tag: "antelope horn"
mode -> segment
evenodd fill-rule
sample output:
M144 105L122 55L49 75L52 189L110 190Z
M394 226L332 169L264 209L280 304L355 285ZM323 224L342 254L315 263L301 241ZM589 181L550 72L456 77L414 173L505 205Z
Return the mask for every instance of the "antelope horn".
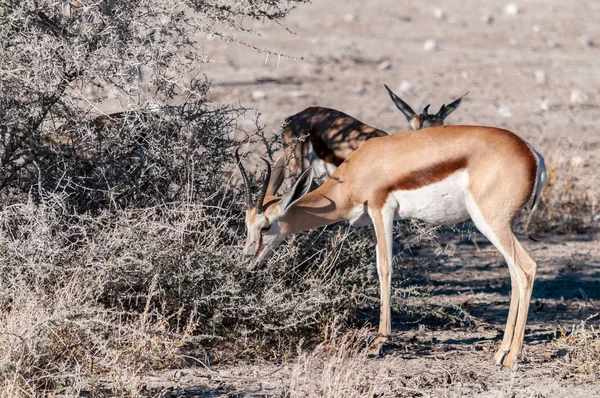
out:
M262 214L263 212L263 204L266 194L270 180L271 172L271 167L270 163L266 159L261 157L262 160L266 163L267 169L261 192L258 198L256 205L257 210L257 214Z
M246 186L246 194L247 198L246 205L247 209L251 209L253 206L253 204L251 192L251 186L249 178L243 166L242 165L239 155L239 150L240 148L238 147L235 152L235 158L239 169Z
M428 105L424 107L423 114L423 115L428 116L429 114L428 115L428 110L430 106L430 104L428 104Z

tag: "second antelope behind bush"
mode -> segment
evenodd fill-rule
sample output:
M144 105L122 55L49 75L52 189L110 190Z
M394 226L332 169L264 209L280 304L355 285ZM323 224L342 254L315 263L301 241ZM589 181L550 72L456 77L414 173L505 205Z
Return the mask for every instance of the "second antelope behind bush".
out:
M310 107L288 118L284 122L282 138L291 173L300 174L305 168L305 159L316 169L317 173L331 175L336 168L355 150L368 140L377 137L388 136L386 132L372 127L344 113L334 109L319 107ZM394 103L407 119L412 130L419 130L425 128L444 125L444 119L458 107L464 95L448 105L444 104L436 114L428 114L429 105L425 106L421 114L415 113L411 107L384 85Z

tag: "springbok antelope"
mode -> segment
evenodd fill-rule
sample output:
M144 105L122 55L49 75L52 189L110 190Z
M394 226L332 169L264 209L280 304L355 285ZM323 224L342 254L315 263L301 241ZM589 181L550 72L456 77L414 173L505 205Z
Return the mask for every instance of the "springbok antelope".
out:
M331 175L336 168L355 150L371 138L387 136L386 132L369 126L354 118L342 112L333 109L320 107L310 107L285 119L282 129L282 138L289 169L293 173L299 175L304 169L304 158L316 169L319 174ZM427 113L430 105L426 106L421 114L415 113L411 107L384 85L394 103L407 119L412 130L416 130L436 126L443 126L445 118L459 106L462 99L468 92L448 105L443 105L435 115Z
M466 126L443 126L370 140L353 152L321 186L311 192L312 168L305 170L289 191L282 196L275 196L284 178L284 157L279 158L273 168L267 163L266 178L257 201L253 203L248 178L236 152L239 168L246 184L247 202L246 218L247 239L243 254L253 257L258 264L264 262L275 247L291 234L345 220L354 226L373 224L377 239L376 259L380 285L380 319L378 335L371 347L377 354L391 331L390 295L392 271L392 226L395 219L417 218L438 225L451 225L471 218L476 226L502 254L508 265L512 287L509 314L502 343L495 357L496 363L513 368L522 347L527 315L537 266L519 243L511 230L511 219L528 203L535 206L546 180L544 160L531 146L512 132L490 127Z

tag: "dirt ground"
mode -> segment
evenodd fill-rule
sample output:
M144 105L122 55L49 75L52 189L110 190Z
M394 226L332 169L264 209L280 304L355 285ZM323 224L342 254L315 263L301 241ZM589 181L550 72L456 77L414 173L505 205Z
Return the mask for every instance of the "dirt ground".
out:
M286 27L256 23L251 26L261 35L236 35L235 39L295 57L261 54L240 44L212 39L202 43L211 62L205 71L212 81L211 98L216 102L256 107L268 132L276 135L284 118L313 105L336 108L389 133L405 131L408 124L382 88L385 82L416 110L431 102L433 111L470 90L459 109L447 119L447 124L480 124L508 128L525 138L545 156L547 162L569 162L583 165L580 183L591 198L598 198L597 174L600 168L600 2L577 0L524 0L516 2L518 13L511 15L504 10L507 3L488 0L412 1L373 0L369 1L328 0L299 6L286 21ZM404 395L507 397L585 397L600 396L600 379L576 377L569 372L569 347L561 348L552 338L600 310L600 238L597 234L579 235L548 235L540 242L521 241L539 265L528 324L523 362L515 372L493 366L492 356L507 315L510 286L508 271L498 252L480 236L478 252L471 242L456 236L442 237L442 242L453 249L454 255L437 257L428 245L413 250L413 256L431 259L426 267L400 269L396 276L435 286L432 301L463 307L482 327L449 328L438 325L417 327L394 318L393 337L384 358L365 362L374 369L385 363L388 374L380 382L401 386ZM145 381L150 391L162 391L163 396L278 396L285 393L295 364L263 364L218 365L207 369L190 369L150 376ZM426 40L435 40L438 51L425 51ZM240 124L240 139L244 129L251 129L251 123ZM600 326L597 317L589 324ZM419 305L414 297L408 305Z

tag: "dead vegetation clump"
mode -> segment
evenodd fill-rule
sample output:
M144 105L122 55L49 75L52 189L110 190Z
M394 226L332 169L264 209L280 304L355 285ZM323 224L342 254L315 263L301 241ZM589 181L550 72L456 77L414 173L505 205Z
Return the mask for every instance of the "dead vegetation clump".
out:
M597 313L582 321L577 325L573 325L570 331L561 330L560 335L553 344L558 350L557 354L561 359L562 364L560 373L563 378L574 378L589 381L596 382L600 381L600 331L597 324L594 326L593 321L598 318L599 314Z
M5 207L0 214L0 336L0 391L7 396L37 395L43 392L98 391L108 385L119 391L141 391L135 376L147 371L171 367L200 366L236 358L282 358L292 355L299 339L320 340L324 325L331 321L344 322L358 305L357 292L362 290L364 265L371 262L371 253L344 227L312 232L313 236L299 236L293 245L283 249L263 268L254 269L241 257L242 219L239 205L232 197L227 207L198 207L181 203L150 208L103 212L94 215L65 213L59 197L37 203L31 202Z
M282 395L289 398L304 397L346 397L350 398L359 397L373 397L383 393L382 375L385 379L386 367L386 360L378 361L368 357L368 352L367 348L371 334L369 329L364 328L353 331L344 332L339 328L334 328L326 338L310 352L300 348L296 362L292 369L289 384ZM385 392L394 393L387 388Z
M545 232L572 233L580 233L597 231L600 217L597 199L592 192L582 185L581 180L584 169L583 161L576 157L568 160L556 153L551 153L546 160L547 181L536 209L531 215L529 230L537 230Z

